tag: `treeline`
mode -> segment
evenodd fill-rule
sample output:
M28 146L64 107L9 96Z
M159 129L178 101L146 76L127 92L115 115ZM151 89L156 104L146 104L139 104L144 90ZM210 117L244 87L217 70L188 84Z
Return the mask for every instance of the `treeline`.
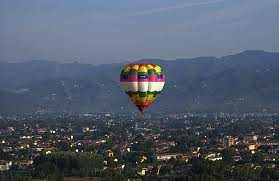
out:
M190 160L188 164L185 164L185 162L171 159L164 168L162 167L158 176L149 177L151 180L155 180L159 178L162 179L172 180L179 181L221 181L275 181L279 180L279 174L278 169L274 168L258 167L260 168L251 167L251 165L237 165L233 166L222 161L216 161L214 162L202 159L194 159Z
M84 153L64 152L51 153L53 154L39 156L34 161L34 169L29 172L12 171L0 173L0 181L30 181L34 179L40 180L63 181L65 177L77 176L82 177L94 177L103 178L103 180L126 180L129 178L137 178L141 177L137 173L137 166L127 163L124 169L108 168L104 170L104 158L100 155L88 152ZM251 167L251 164L237 165L233 166L223 161L216 161L214 162L202 159L193 159L186 163L183 161L172 159L168 162L164 163L153 162L155 170L150 176L142 177L144 179L157 180L158 178L162 179L173 180L198 181L221 181L225 180L230 181L248 181L246 180L255 181L275 181L279 180L279 176L278 169L274 168L258 167ZM159 175L157 175L157 168L162 165Z
M88 176L99 176L103 167L103 158L99 155L97 155L94 153L85 152L87 153L62 152L58 152L53 154L45 155L38 157L34 160L34 165L35 169L33 175L40 178L45 178L53 174L59 176L57 177L70 176L79 176L83 177Z
M250 164L244 165L237 165L233 166L222 161L216 161L214 162L206 160L200 159L195 159L191 161L192 165L189 175L188 177L187 175L187 180L192 181L209 181L207 180L214 181L222 181L224 180L231 181L235 180L240 181L245 181L249 180L258 181L263 181L270 180L274 181L279 179L279 175L278 171L275 170L277 169L262 168L264 167L257 168L253 167L252 168Z

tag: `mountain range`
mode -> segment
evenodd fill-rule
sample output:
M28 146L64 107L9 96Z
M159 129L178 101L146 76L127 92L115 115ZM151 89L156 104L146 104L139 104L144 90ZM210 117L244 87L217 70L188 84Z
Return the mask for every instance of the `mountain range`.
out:
M148 110L148 112L279 112L279 53L252 50L218 58L214 57L202 57L187 59L164 60L154 59L139 60L136 62L147 62L160 64L163 68L167 78L164 90L153 105ZM37 112L74 112L78 113L93 112L130 112L137 111L129 99L119 86L119 75L124 63L99 65L83 64L77 62L64 64L51 61L37 60L18 63L0 62L0 114L32 113Z

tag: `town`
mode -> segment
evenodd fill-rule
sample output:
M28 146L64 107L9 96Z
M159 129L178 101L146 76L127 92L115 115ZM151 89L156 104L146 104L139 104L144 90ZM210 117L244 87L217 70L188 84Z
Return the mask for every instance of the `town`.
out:
M81 178L98 180L141 180L145 178L157 178L166 179L175 178L185 180L279 180L279 114L257 113L213 113L209 114L201 113L147 114L143 116L138 114L94 113L81 114L39 115L1 116L0 135L0 180L6 180L20 178L27 180L38 179L57 180Z

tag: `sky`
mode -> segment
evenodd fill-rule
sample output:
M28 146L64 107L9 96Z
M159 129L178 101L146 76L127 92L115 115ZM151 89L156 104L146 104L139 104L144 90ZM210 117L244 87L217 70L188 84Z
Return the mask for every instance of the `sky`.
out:
M155 58L165 59L188 58L202 56L222 56L248 50L279 51L279 0L109 0L6 0L0 0L0 61L50 60L64 62L71 62L76 61L84 63L101 64L131 61L140 59Z

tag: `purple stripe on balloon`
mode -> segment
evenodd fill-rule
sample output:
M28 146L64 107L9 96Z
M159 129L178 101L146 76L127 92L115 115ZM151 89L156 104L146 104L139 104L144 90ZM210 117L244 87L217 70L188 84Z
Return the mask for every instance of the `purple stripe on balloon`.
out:
M123 82L165 82L165 76L163 75L148 75L150 76L144 75L145 76L141 75L137 76L138 75L131 75L124 77L124 76L120 78L120 81Z
M148 79L142 80L126 80L128 79L124 80L121 79L120 81L123 82L149 82Z
M140 80L134 81L124 80L120 80L120 82L165 82L165 80L161 79L160 79L153 81L149 81L148 79L146 80Z

